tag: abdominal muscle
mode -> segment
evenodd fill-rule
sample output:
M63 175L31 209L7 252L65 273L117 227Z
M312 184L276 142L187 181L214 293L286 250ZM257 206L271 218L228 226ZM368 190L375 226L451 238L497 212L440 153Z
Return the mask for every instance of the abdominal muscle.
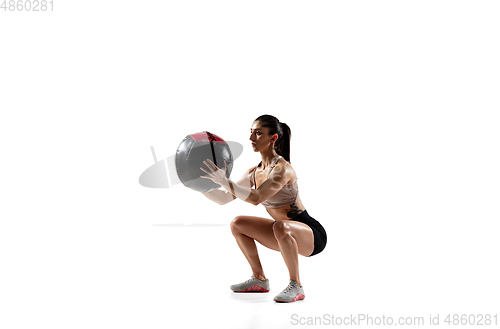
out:
M271 216L274 220L287 220L292 219L304 211L305 209L301 201L300 201L292 203L292 204L277 208L266 208L267 211Z

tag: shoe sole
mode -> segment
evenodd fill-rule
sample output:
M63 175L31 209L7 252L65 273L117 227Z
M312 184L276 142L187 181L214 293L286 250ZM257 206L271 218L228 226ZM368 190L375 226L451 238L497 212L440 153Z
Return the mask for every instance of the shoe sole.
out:
M294 302L296 301L305 299L305 295L301 294L303 293L298 293L292 300L288 301L281 300L275 299L273 300L280 303L289 303Z
M233 292L241 293L252 292L258 293L269 292L269 290L264 288L257 285L255 285L251 287L244 290L240 291L233 290Z

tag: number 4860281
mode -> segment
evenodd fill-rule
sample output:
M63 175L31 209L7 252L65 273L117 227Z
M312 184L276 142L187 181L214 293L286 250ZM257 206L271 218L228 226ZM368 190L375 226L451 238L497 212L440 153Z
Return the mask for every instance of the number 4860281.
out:
M44 0L4 0L0 6L0 10L7 11L53 11L53 0L48 0L50 1Z

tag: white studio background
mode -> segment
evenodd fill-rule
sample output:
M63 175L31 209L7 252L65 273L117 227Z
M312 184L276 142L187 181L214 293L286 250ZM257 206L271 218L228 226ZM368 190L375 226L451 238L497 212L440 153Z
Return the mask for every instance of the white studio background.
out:
M415 316L442 313L495 313L500 309L498 250L500 165L499 145L500 7L496 1L308 1L84 1L54 1L54 11L36 12L0 10L1 207L0 212L0 327L5 328L111 328L199 327L214 322L219 328L260 327L289 327L291 313L306 315L365 313ZM325 226L329 238L326 252L309 259L301 258L301 276L308 293L306 301L278 309L270 301L260 307L226 299L229 284L245 279L250 272L231 235L228 224L238 214L266 216L265 210L238 200L222 208L179 184L166 189L149 189L138 184L139 175L154 162L150 146L154 147L158 160L171 156L186 134L207 130L244 146L243 155L234 163L233 180L261 160L249 147L249 128L260 114L273 114L292 128L291 161L298 174L301 197L310 214ZM276 276L276 289L285 287L287 273L280 255L260 248L268 276ZM233 304L248 313L236 313Z

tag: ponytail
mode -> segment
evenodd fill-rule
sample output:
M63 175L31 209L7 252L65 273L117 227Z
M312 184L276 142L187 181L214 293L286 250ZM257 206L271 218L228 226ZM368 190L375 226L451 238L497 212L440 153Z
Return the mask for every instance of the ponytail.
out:
M281 134L276 142L274 147L277 153L285 158L286 161L290 162L290 148L291 130L287 124L285 123L280 122Z

